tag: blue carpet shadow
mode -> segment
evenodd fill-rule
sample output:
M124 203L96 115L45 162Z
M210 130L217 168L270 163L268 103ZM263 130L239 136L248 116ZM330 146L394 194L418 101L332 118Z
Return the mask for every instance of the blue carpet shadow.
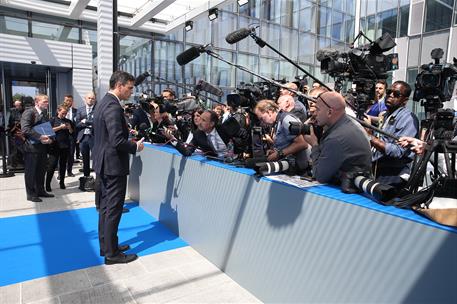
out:
M6 218L0 219L0 287L42 277L104 264L104 258L99 256L98 231L98 214L95 208L80 209ZM127 204L130 212L122 215L118 236L120 244L128 244L132 247L127 253L135 253L141 256L187 246L185 242L170 231L163 225L136 204Z

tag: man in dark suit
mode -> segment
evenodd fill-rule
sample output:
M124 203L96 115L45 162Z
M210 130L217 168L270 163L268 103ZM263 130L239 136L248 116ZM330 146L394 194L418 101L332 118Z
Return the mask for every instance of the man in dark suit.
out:
M72 171L75 158L75 150L77 150L77 155L79 155L79 147L77 144L77 132L72 132L70 139L70 145L69 154L67 160L67 176L71 177L75 176ZM63 104L67 107L67 114L66 118L71 121L73 130L75 131L77 110L74 106L74 101L72 95L66 94L64 98Z
M79 142L80 150L82 155L83 163L83 175L87 178L90 174L90 154L94 144L93 127L93 117L96 101L94 92L89 92L85 97L85 105L78 109L76 116L76 127L78 131L77 138L77 142Z
M129 263L138 257L134 254L123 254L131 247L127 245L119 246L117 232L122 213L126 191L127 179L129 172L129 153L134 154L141 151L144 147L142 139L135 143L128 140L129 134L128 126L120 100L126 100L131 96L134 86L135 77L128 73L121 71L117 71L110 77L110 90L98 104L94 112L94 132L95 138L93 156L94 168L97 175L100 179L100 192L101 190L99 217L99 232L100 254L105 256L105 264Z
M173 141L172 144L183 156L190 156L198 148L206 155L222 158L226 156L229 152L229 143L232 137L237 136L241 137L246 135L242 133L238 123L233 118L222 124L218 124L219 120L218 116L214 111L206 110L201 114L198 129L193 133L193 137L190 143L188 144L174 138L168 131L163 134Z
M35 106L31 107L24 111L21 118L21 131L26 140L24 144L24 172L27 200L34 202L41 202L40 197L54 197L54 195L47 193L44 188L44 182L46 170L46 157L47 159L46 145L51 144L52 140L49 136L40 134L32 128L49 120L47 112L49 101L47 95L37 95L35 98Z

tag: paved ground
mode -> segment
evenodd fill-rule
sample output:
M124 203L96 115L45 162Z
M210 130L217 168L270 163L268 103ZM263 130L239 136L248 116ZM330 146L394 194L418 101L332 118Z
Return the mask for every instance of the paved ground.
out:
M197 252L190 247L182 248L142 257L130 264L122 265L99 266L28 281L0 288L0 303L4 304L17 303L119 303L259 303L260 301L232 280ZM66 179L67 190L58 189L58 182L54 179L52 186L55 198L43 199L43 203L33 203L26 200L23 174L18 173L13 177L0 179L0 218L55 211L90 207L94 207L94 192L82 192L78 190L80 172L75 177ZM74 173L78 171L80 165L76 163Z

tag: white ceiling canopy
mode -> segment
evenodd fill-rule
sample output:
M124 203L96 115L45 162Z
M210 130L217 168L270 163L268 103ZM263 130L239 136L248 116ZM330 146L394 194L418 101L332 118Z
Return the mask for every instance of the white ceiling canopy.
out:
M119 26L146 31L165 34L181 26L187 21L198 17L207 13L209 9L223 4L227 2L233 2L233 0L117 0L118 11L123 13L118 18L118 22ZM97 8L98 0L82 0L60 1L32 0L3 0L2 5L28 11L86 21L97 22L97 16L96 11L86 8L88 6Z

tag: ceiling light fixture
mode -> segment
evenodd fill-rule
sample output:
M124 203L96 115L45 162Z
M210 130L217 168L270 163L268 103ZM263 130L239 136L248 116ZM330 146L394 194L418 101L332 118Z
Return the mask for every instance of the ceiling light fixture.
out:
M212 21L218 18L218 8L213 8L209 10L209 12L208 17L210 21Z
M186 32L187 32L193 29L193 21L189 20L190 21L186 21L185 24L185 28Z

